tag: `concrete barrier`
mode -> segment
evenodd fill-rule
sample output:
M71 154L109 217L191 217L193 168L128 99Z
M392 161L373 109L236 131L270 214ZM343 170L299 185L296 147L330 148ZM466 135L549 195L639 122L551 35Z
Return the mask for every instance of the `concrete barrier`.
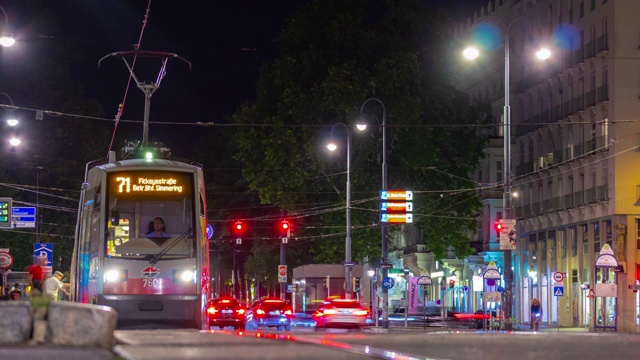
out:
M30 339L33 325L33 315L31 305L28 301L2 301L0 304L0 344L5 345L22 343L26 342Z
M111 349L115 344L114 332L117 321L117 314L115 310L109 307L96 305L80 304L68 302L55 302L50 305L47 316L47 329L45 337L45 342L50 344L68 346L98 347Z

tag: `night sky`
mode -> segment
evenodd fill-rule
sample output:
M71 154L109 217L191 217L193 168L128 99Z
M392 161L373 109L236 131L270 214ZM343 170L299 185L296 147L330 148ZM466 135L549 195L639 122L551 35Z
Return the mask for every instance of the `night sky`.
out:
M179 0L49 0L44 2L48 14L56 20L57 28L35 31L24 0L5 0L0 5L7 11L10 25L19 41L10 51L3 52L3 62L13 55L13 62L28 54L21 54L20 41L67 41L77 44L83 56L72 69L74 78L84 85L88 96L98 99L104 107L106 118L114 117L125 93L129 72L120 58L107 58L98 68L98 60L111 52L132 50L140 36L147 6L150 4L150 10L140 45L140 49L175 53L190 61L192 68L177 60L169 61L167 74L151 101L151 121L192 123L197 122L222 122L244 102L255 98L255 86L261 64L278 56L278 37L287 17L309 0ZM488 0L424 0L451 11L453 19L463 19L487 4ZM143 93L132 84L126 100L123 119L142 119L144 104ZM140 79L155 80L159 67L159 59L138 61L136 72ZM150 141L154 133L163 126L151 126ZM25 103L27 99L14 99L17 105ZM188 126L183 126L179 132L187 131Z

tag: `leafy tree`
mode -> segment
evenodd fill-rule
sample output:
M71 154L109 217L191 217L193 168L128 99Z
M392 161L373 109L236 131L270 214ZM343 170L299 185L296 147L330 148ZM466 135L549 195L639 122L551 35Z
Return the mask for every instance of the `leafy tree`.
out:
M446 17L429 9L425 3L417 0L397 2L345 1L313 1L290 19L281 36L282 54L273 62L264 66L257 86L258 100L244 104L233 117L238 125L236 159L241 162L249 190L258 194L261 203L279 206L298 216L298 221L307 228L300 236L307 239L306 247L320 262L340 262L344 253L343 232L337 229L344 223L344 188L345 155L330 157L320 149L331 134L346 143L345 128L333 124L343 123L351 129L363 100L375 96L383 101L387 109L388 188L410 189L416 191L416 226L422 229L426 245L439 258L445 257L447 249L452 248L460 258L470 253L468 233L473 233L477 226L474 216L482 209L469 176L481 158L486 139L477 135L476 126L488 122L488 107L472 105L468 97L454 89L450 83L448 28ZM377 254L379 241L377 196L380 186L381 133L374 125L367 135L352 133L351 166L353 259L357 261ZM381 121L381 107L372 102L365 109L367 117ZM323 241L313 241L318 236L324 236Z

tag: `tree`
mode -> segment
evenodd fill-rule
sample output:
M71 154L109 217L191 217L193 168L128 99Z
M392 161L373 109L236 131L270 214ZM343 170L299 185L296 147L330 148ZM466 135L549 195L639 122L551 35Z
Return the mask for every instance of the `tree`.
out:
M335 123L353 124L363 100L373 96L382 99L387 108L388 188L415 190L415 225L423 230L425 244L439 258L443 258L451 247L460 258L471 253L468 234L476 231L475 215L481 211L480 202L469 176L479 162L486 139L477 135L477 127L489 121L489 107L472 104L467 96L454 89L450 82L448 33L446 17L427 8L423 2L314 1L290 19L281 37L282 54L273 62L262 67L257 100L243 105L233 118L240 126L237 133L238 149L235 158L243 164L243 174L250 190L258 194L263 204L277 205L299 215L302 222L316 225L314 230L305 230L304 237L327 236L324 241L308 241L308 247L319 262L342 262L344 232L337 230L343 222L345 156L332 158L320 150ZM377 254L379 241L378 222L377 197L380 186L381 133L374 127L367 135L353 133L351 178L352 204L353 258L357 261ZM381 117L381 109L371 102L365 110L370 120ZM346 141L342 127L336 127L332 134ZM320 208L334 207L334 211L316 211Z

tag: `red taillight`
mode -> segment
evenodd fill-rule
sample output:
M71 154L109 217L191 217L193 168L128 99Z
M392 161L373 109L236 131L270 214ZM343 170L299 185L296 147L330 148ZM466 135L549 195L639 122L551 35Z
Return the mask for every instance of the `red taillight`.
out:
M208 313L214 315L218 313L220 311L214 307L209 307L207 310Z
M236 309L236 314L241 315L245 314L245 309Z
M354 311L353 314L357 316L367 316L368 314L368 310L356 310L358 311Z
M293 314L292 310L285 310L284 313L284 315L289 316L293 316Z
M322 311L323 315L333 315L338 314L338 310L334 309L325 309Z
M266 313L263 309L259 308L255 310L256 317L261 317L265 315Z
M226 299L222 299L224 300L221 300L221 302L226 304L230 303L230 300Z

